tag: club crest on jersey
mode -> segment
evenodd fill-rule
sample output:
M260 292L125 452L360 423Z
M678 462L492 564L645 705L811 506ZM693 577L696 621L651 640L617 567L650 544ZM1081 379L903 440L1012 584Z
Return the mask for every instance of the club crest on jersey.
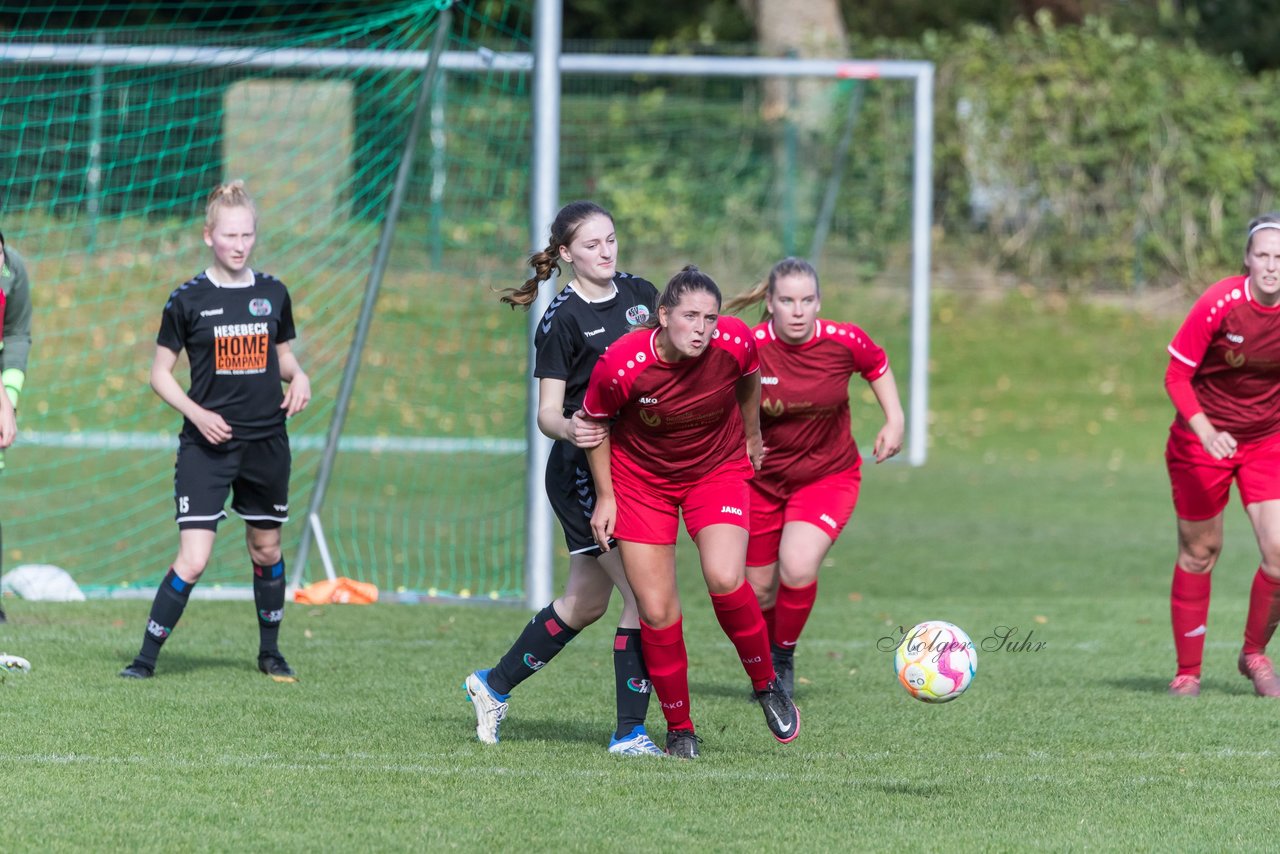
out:
M627 309L625 315L628 324L632 326L636 326L644 324L650 317L650 312L647 306L643 305L636 305Z
M1224 355L1225 360L1232 368L1240 368L1245 364L1246 358L1245 354L1232 350L1228 350Z
M256 317L260 317L270 315L272 308L270 301L264 298L254 298L249 303L249 310L250 314Z

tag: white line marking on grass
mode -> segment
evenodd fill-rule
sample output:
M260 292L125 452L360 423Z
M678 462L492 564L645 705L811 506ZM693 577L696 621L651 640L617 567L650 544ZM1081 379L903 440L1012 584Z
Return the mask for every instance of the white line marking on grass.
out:
M344 436L339 439L339 450L351 451L399 453L446 453L469 452L500 454L524 454L527 443L521 439L373 436ZM177 447L176 435L168 433L97 431L25 431L21 437L21 445L69 449L114 450L171 450ZM311 451L323 449L326 436L302 434L289 437L291 446L294 451Z

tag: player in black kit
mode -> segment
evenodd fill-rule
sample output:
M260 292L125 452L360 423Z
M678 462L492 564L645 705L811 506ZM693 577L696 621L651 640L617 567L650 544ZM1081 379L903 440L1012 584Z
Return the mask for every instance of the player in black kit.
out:
M277 682L294 682L298 678L278 650L277 641L284 607L286 578L281 549L281 525L288 519L288 488L291 460L285 420L305 408L311 397L310 383L288 344L296 336L289 294L282 282L247 266L256 236L256 211L240 180L215 188L207 203L204 239L215 259L208 269L172 292L164 308L151 373L151 386L162 399L185 416L175 465L174 494L179 535L179 552L155 595L139 655L119 676L140 679L153 677L159 649L173 630L209 560L228 494L232 494L232 509L246 522L246 542L254 573L254 595L260 634L258 668ZM184 393L172 372L184 347L190 363L191 387Z
M470 673L464 684L477 716L477 736L482 742L496 743L511 689L540 669L583 629L605 614L615 585L623 597L623 609L613 646L618 723L608 749L618 755L661 755L643 727L652 688L640 653L638 612L616 549L604 554L594 541L589 523L594 504L594 489L583 449L601 443L608 426L583 419L579 410L593 366L608 345L647 320L656 306L657 290L649 281L616 271L617 243L612 216L597 204L581 201L564 206L553 221L549 246L529 258L535 274L518 289L508 289L501 301L526 308L535 300L541 283L560 271L559 262L571 264L574 277L553 300L543 316L535 336L535 376L539 378L538 424L543 433L555 440L548 460L545 484L550 503L563 528L570 557L570 570L564 593L536 615L494 667Z

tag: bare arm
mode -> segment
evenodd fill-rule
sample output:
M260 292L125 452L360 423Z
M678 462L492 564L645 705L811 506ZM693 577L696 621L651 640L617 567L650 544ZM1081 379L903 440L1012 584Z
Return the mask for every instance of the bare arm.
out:
M742 417L746 436L747 453L754 468L758 471L763 463L765 453L760 424L761 380L759 371L740 377L734 389Z
M552 439L567 441L580 448L592 448L608 435L607 423L587 419L580 410L567 419L563 414L566 383L562 379L540 378L539 383L539 403L537 417L538 426L542 433Z
M198 430L204 438L212 444L220 444L232 438L232 431L223 418L217 413L199 406L185 393L173 375L173 370L180 354L163 346L157 345L150 374L150 385L159 397L189 420Z
M286 417L291 417L304 409L311 399L311 388L309 378L300 365L288 342L276 344L281 379L289 384L280 408L286 409Z
M15 440L17 431L16 418L16 411L12 402L7 394L0 392L0 450L10 447Z
M887 369L882 375L869 384L885 416L885 423L877 435L872 451L878 464L896 455L901 450L904 432L904 416L894 376L891 369Z
M585 450L595 487L596 500L591 519L591 526L594 538L603 551L610 551L609 543L616 527L616 503L610 471L611 445L607 430L602 440L594 446Z

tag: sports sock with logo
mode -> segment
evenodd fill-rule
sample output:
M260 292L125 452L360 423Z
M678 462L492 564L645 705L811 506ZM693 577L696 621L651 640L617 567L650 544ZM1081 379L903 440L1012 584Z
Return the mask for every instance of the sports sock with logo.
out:
M620 628L616 631L613 654L618 724L614 737L622 738L629 734L636 726L644 724L647 714L651 689L650 677L645 665L641 649L641 629Z
M253 565L253 590L260 634L260 653L269 652L273 653L278 652L278 638L285 602L286 585L284 561L282 557L278 562L270 566Z
M755 690L761 690L775 675L771 661L767 631L756 597L749 583L744 581L738 589L728 594L710 594L715 614L724 632L734 646Z
M154 598L141 649L136 660L154 669L161 647L174 629L184 610L195 583L189 583L179 578L171 567L161 583Z
M813 609L817 592L817 581L803 587L790 587L784 584L779 585L776 603L775 631L772 635L773 645L786 650L793 650Z
M509 694L513 688L544 666L577 635L578 631L571 628L556 614L553 605L549 604L536 614L523 630L513 645L490 671L487 677L488 686L499 694Z
M1190 573L1175 565L1171 589L1171 618L1178 666L1177 675L1200 675L1210 598L1211 582L1211 573Z
M659 630L641 621L640 633L643 658L648 669L654 692L658 696L669 730L694 730L690 715L690 699L688 683L688 657L683 635L683 625L681 617L672 625Z
M1275 579L1265 574L1260 566L1253 581L1244 636L1243 653L1248 654L1262 653L1270 641L1280 620L1280 579Z

